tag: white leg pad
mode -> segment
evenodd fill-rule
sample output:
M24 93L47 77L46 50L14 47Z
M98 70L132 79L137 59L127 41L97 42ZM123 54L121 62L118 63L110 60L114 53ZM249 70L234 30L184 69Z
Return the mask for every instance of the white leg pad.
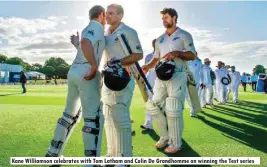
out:
M182 134L184 126L183 117L183 102L178 100L177 98L169 97L166 100L166 111L168 123L169 139L169 144L174 146L175 147L181 147L182 145Z
M159 107L151 100L148 100L146 104L146 109L147 113L151 114L153 119L155 122L159 130L160 137L167 138L168 138L168 136L167 121L166 117Z
M54 133L54 137L52 141L51 140L51 145L48 150L48 154L49 154L52 156L60 156L64 149L65 145L67 142L75 126L80 119L81 115L81 111L80 109L76 116L71 116L64 112L62 117L58 120L58 124L57 125Z
M127 157L132 157L132 145L131 126L131 122L129 110L129 106L126 105L121 103L120 103L110 106L111 111L111 115L114 123L115 129L115 142L113 143L111 143L115 145L115 155L112 156L118 157L122 156Z
M84 121L84 126L82 130L83 132L83 138L85 151L84 153L86 157L99 157L100 155L102 138L103 120L103 116L104 115L100 114L95 118L93 119L89 118L85 118Z
M103 104L103 109L104 119L105 117L104 122L104 126L106 135L107 143L107 156L109 157L113 157L111 156L115 155L115 144L114 146L115 141L115 137L116 131L115 133L115 128L111 114L111 110L109 106L107 104Z

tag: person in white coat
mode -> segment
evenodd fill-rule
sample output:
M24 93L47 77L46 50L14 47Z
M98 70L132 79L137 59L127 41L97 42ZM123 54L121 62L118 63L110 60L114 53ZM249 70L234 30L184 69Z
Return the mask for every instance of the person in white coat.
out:
M229 74L231 79L231 83L229 84L229 88L227 94L227 100L228 100L230 92L232 91L233 97L233 103L237 103L238 97L238 89L241 81L241 77L240 72L236 71L235 70L235 66L232 66L231 68L231 72Z
M212 76L211 76L213 71L212 70L210 66L211 61L207 58L204 59L204 64L202 68L202 73L200 89L201 90L200 99L201 104L205 109L206 105L210 105L212 109L213 107L214 109L213 101L212 103L213 89L212 80Z
M201 91L200 87L203 74L202 73L202 64L201 60L198 57L194 60L188 61L189 70L193 73L194 79L196 84L196 88L198 93L199 100L200 99L200 95ZM190 115L191 117L195 117L196 115L196 113L194 109L188 93L188 91L187 89L186 99L188 103L190 110ZM197 56L197 53L196 54Z

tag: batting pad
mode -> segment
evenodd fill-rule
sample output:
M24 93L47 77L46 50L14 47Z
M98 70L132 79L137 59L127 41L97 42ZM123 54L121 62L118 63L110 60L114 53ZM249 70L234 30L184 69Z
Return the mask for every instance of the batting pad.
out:
M168 134L167 126L167 122L166 118L164 114L157 105L156 106L152 100L148 100L146 104L146 109L147 113L152 115L152 117L156 124L159 130L160 137L164 137L167 138Z
M103 123L103 116L101 115L99 116L98 116L94 119L85 118L84 121L85 121L84 124L82 131L83 131L83 137L85 152L85 156L89 157L93 157L100 156L100 151L102 139L102 135Z
M104 126L106 135L107 143L107 156L110 157L114 156L115 154L115 144L114 146L115 140L115 132L116 134L115 128L111 114L111 110L109 106L107 104L103 104L103 109L104 119L105 117L104 122Z
M171 97L167 97L166 100L166 112L168 124L169 139L169 143L171 146L171 144L176 147L181 147L182 143L182 133L184 126L182 111L183 109L183 102L182 102L175 98Z
M54 137L52 141L51 142L51 146L50 146L48 151L50 155L51 153L54 155L60 156L64 149L64 147L68 140L75 126L80 119L81 115L81 110L79 110L79 111L75 117L72 116L64 112L62 118L59 119L54 133Z
M129 110L129 106L125 105L121 103L117 103L119 104L112 105L111 108L111 114L114 124L116 133L115 134L115 156L118 157L122 156L125 157L132 157L132 145L131 126L131 122Z

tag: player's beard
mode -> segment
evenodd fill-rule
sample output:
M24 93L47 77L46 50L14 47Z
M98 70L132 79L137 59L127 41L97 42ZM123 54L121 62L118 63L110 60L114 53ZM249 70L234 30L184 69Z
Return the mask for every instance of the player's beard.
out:
M173 27L173 23L166 23L168 24L164 24L164 27L168 29Z

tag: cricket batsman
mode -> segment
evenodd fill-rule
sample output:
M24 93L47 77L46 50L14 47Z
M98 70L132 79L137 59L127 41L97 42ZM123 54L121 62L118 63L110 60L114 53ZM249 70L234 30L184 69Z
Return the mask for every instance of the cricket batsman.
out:
M178 17L176 10L172 8L165 8L161 11L164 28L166 28L166 32L156 39L154 58L147 64L143 66L143 70L146 72L150 69L156 66L156 72L157 76L153 90L154 94L152 100L148 100L146 107L147 107L147 112L151 114L159 129L160 139L155 146L158 148L162 148L168 144L168 147L163 151L166 153L175 153L182 149L182 134L184 125L183 116L184 104L187 86L187 61L196 59L195 58L196 53L192 37L188 32L176 26ZM166 108L164 110L160 109L164 107ZM166 114L165 117L163 110Z
M129 67L143 58L143 51L136 31L130 27L121 22L124 15L124 11L122 6L117 4L110 4L107 9L106 16L107 24L110 25L105 35L106 45L105 49L107 60L106 66L103 72L104 76L104 83L102 89L102 94L101 99L103 103L103 109L105 121L104 125L107 139L107 156L114 157L133 157L132 148L131 123L130 114L130 106L135 85L134 77L130 72ZM132 54L128 54L125 49L125 43L122 42L122 34L125 38L125 39L132 51Z
M100 74L98 71L98 67L105 45L104 33L105 17L105 9L101 6L95 5L89 11L90 23L83 29L81 36L81 41L78 40L76 47L77 47L77 52L76 57L68 73L68 91L65 109L62 116L58 121L51 144L46 155L48 157L56 157L60 156L71 133L80 116L81 111L82 109L82 116L84 119L84 125L82 129L84 148L84 153L86 157L95 157L100 156L103 121L103 115L100 109Z

